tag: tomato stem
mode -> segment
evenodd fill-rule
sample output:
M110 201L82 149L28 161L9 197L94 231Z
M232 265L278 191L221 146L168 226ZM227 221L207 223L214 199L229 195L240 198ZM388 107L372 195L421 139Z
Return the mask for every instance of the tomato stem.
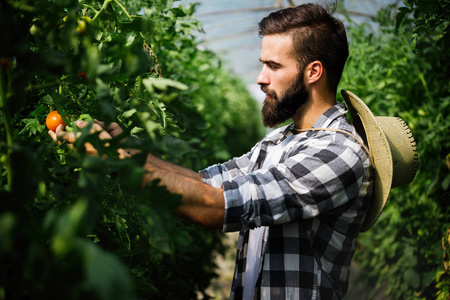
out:
M6 158L5 163L7 175L7 180L6 191L12 191L13 171L11 165L11 155L13 151L13 146L12 123L9 112L7 101L11 84L11 74L9 66L2 67L0 70L0 110L3 117L4 122L5 126L7 147Z
M36 85L30 85L24 89L27 91L36 90L38 90L49 87L50 87L61 84L60 83L60 80L56 80L54 81L42 84Z
M98 11L92 6L91 5L82 3L81 5L91 9L92 10L96 13L98 13Z
M130 21L134 20L132 18L126 9L118 0L114 0L115 3L116 1L116 4L120 6L124 12L128 17L130 20Z
M100 10L96 12L95 16L92 19L93 22L100 14L100 13L106 9L110 2L114 1L112 0L105 0Z

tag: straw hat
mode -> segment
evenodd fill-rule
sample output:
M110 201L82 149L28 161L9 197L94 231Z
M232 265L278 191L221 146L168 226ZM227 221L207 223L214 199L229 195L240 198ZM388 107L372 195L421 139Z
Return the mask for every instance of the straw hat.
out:
M348 107L352 122L358 132L368 146L373 164L374 172L373 192L369 209L361 229L362 232L366 231L372 227L380 215L386 203L391 189L403 185L410 183L415 177L418 166L418 155L415 141L410 129L404 121L398 117L384 117L374 116L365 103L354 94L346 90L341 90L341 93Z

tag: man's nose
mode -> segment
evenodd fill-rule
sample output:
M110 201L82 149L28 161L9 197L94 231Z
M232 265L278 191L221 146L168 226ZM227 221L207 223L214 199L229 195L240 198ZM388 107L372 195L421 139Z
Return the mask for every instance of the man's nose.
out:
M256 81L258 85L269 85L270 83L270 79L264 71L264 66L263 68L259 74Z

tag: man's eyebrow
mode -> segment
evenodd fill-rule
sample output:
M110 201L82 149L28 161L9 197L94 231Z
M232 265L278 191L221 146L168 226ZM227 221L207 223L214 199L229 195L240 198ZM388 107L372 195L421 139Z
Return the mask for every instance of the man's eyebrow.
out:
M264 64L270 64L278 66L282 66L283 65L279 63L272 60L262 60L261 58L258 60Z

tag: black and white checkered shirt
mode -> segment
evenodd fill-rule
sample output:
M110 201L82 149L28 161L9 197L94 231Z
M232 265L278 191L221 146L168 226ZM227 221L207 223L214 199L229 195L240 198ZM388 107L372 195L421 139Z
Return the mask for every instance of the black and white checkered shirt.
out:
M263 239L259 278L255 288L255 299L342 299L347 292L350 264L356 245L356 241L369 204L372 188L372 170L369 157L355 138L341 132L331 131L309 131L293 135L294 147L291 141L288 147L284 148L279 163L267 169L260 169L267 154L291 128L291 124L271 132L246 154L222 164L214 165L200 172L205 182L212 186L224 189L225 209L224 232L240 231L234 277L230 299L242 299L243 286L245 271L249 230L264 225L265 231ZM344 104L339 103L322 114L313 127L339 129L358 136L354 128L345 116L346 109Z

